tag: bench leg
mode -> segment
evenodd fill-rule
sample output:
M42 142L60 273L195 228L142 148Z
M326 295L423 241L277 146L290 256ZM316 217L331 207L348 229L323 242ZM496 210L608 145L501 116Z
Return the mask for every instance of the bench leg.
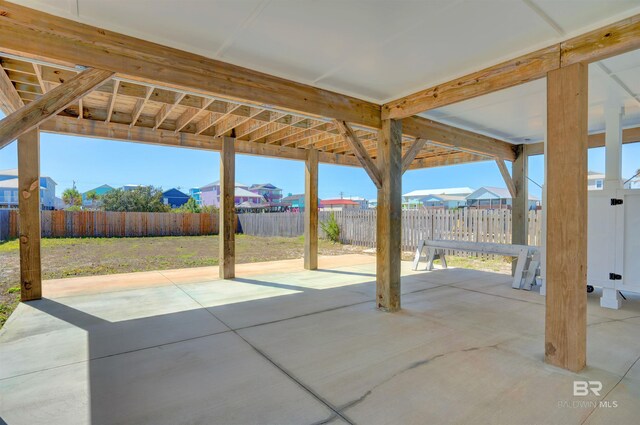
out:
M418 270L419 264L420 258L421 260L422 253L424 246L425 245L424 240L421 240L418 245L415 255L413 263L413 268L411 269L415 271Z
M522 288L523 273L527 261L528 253L528 249L522 249L518 257L516 268L514 274L514 279L512 285L513 289L518 289Z
M433 265L435 258L436 253L436 249L434 248L427 248L427 265L426 270L431 271L434 269L434 265Z
M446 256L444 252L444 250L441 250L439 257L441 261L443 270L448 268L446 260Z

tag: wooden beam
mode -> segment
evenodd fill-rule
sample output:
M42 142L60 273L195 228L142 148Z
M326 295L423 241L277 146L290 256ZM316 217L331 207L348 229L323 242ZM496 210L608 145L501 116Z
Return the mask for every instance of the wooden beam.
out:
M407 171L416 157L418 153L422 150L427 141L421 138L416 138L409 149L404 155L402 159L402 171L403 173Z
M497 91L544 77L550 71L579 62L590 63L640 48L640 14L570 39L489 67L395 100L382 106L381 119L392 118L399 119Z
M334 122L339 132L347 143L351 146L353 152L358 159L369 176L378 189L382 189L382 181L381 174L377 166L373 161L360 141L358 137L347 123L343 121L336 121Z
M221 137L222 147L220 157L220 189L219 222L219 276L223 279L231 279L235 277L235 234L236 228L235 205L235 158L234 145L235 139L228 137Z
M44 94L48 91L47 88L47 84L43 79L41 70L41 66L39 64L33 63L33 68L39 85L42 92L42 94Z
M207 107L213 103L214 99L207 99L203 98L202 102L203 102L200 108L192 107L187 107L187 110L181 114L176 121L175 133L177 133L184 129L187 125L199 116L205 111Z
M150 128L136 126L132 128L127 124L120 124L112 122L107 124L102 121L83 120L67 117L58 116L40 125L40 130L46 132L129 142L217 151L222 149L221 139L208 136L185 133L176 133L172 131L159 129L154 131ZM235 152L240 154L266 156L277 158L305 161L307 157L306 149L293 148L239 140L235 140ZM360 167L360 163L355 157L328 153L319 152L319 162L348 166Z
M116 98L118 93L118 89L120 82L119 80L114 80L113 83L113 88L111 96L109 102L107 113L107 117L105 121L107 123L111 121L111 118L115 104Z
M484 69L444 83L429 88L393 101L382 106L382 117L398 119L406 118L425 111L434 109L517 85L544 77L548 71L559 67L559 46L555 45Z
M496 159L495 161L498 167L504 181L511 195L512 199L516 197L516 189L513 181L505 163L503 159Z
M586 361L586 317L587 223L587 189L588 69L587 64L577 63L567 67L552 71L547 77L547 120L546 185L547 197L546 206L546 301L545 340L545 362L576 372L584 368Z
M565 67L579 62L590 63L635 50L640 48L640 15L636 15L615 23L575 37L561 43L561 66Z
M490 159L485 157L481 157L467 152L462 152L450 151L449 153L436 155L425 158L418 158L413 161L408 170L412 170L445 166L456 165L473 162L485 161Z
M640 127L626 128L622 132L622 143L624 144L640 142ZM605 133L602 132L590 134L588 137L588 147L591 148L605 147ZM539 143L527 144L527 154L530 156L544 154L544 142L537 142Z
M111 77L113 72L97 69L89 69L55 88L36 100L21 108L0 121L0 149L17 138L22 134L36 127L49 119Z
M0 38L2 51L32 58L69 65L80 65L109 70L131 79L151 83L156 82L169 87L183 89L207 95L220 96L256 104L268 104L283 109L316 116L334 118L374 128L380 128L380 106L363 100L288 80L120 34L62 18L2 0L0 4Z
M12 82L9 78L5 70L0 65L0 108L5 115L9 115L24 106L24 104Z
M380 170L382 186L378 191L377 219L376 268L376 305L378 309L391 312L399 310L401 306L401 261L402 177L402 122L394 120L384 120L382 124L378 140L379 146L378 166Z
M515 192L512 196L512 244L525 245L529 244L528 237L529 211L528 182L527 178L528 172L528 156L526 150L526 145L518 145L516 149L516 158L512 165L512 177L510 178ZM514 274L517 262L515 258L512 262L512 274Z
M176 93L176 95L174 103L170 105L164 104L158 113L155 118L155 124L153 128L155 130L159 128L164 122L171 112L182 100L186 95L183 93Z
M508 143L500 140L461 129L452 126L428 119L420 117L411 117L402 120L403 134L418 138L427 139L429 144L451 148L493 158L498 158L510 161L515 160L514 145Z
M146 92L144 98L140 99L137 99L136 104L133 110L132 114L132 118L131 122L130 127L134 127L138 120L142 112L154 89L151 87L146 87Z
M307 158L305 162L305 184L304 207L304 268L308 270L316 270L318 266L318 151L314 149L309 149Z
M40 212L41 208L40 197L40 153L39 130L35 128L21 135L18 141L18 184L20 231L19 239L20 249L21 301L28 301L42 298L41 265L41 254L40 249L41 227Z

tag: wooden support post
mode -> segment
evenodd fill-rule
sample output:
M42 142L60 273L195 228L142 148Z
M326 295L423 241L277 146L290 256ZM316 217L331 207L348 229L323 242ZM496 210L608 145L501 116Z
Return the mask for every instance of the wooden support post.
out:
M235 204L235 156L234 147L235 139L230 137L222 137L222 147L220 155L220 194L219 217L219 274L221 279L230 279L235 277L235 235L236 227Z
M20 232L19 236L21 288L21 301L28 301L42 298L41 277L41 263L40 240L41 236L40 201L40 165L39 142L39 131L37 128L22 134L18 140L18 181Z
M512 197L512 244L524 245L528 245L528 217L529 213L528 190L528 182L527 178L528 172L528 156L526 150L526 145L518 145L516 148L516 158L512 165L512 175L511 179L515 193ZM512 275L516 270L517 258L512 261Z
M376 284L376 304L379 309L392 312L399 310L401 306L400 292L401 260L401 229L402 207L401 195L402 185L402 123L398 120L383 120L378 140L378 168L380 172L382 186L378 191L377 220L377 261Z
M545 362L576 372L584 368L586 361L586 332L587 211L588 87L588 68L586 64L578 63L547 73L547 92L546 203L546 309L545 332Z
M314 149L309 149L305 165L304 223L304 268L308 270L316 270L318 266L318 151Z

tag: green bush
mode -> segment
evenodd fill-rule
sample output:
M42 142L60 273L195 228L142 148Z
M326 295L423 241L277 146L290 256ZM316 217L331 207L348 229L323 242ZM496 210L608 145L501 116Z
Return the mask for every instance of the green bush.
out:
M321 228L326 235L329 240L335 243L339 242L340 229L333 212L331 212L328 220L320 223Z

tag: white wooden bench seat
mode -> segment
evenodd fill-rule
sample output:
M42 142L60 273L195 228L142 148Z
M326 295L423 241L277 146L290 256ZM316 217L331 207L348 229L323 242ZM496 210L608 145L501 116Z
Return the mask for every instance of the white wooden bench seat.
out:
M507 256L517 257L517 260L512 288L530 290L535 283L536 274L540 265L540 253L537 247L522 245L446 240L421 240L418 245L415 256L413 266L413 270L418 270L419 264L422 259L427 261L425 270L433 270L434 260L439 259L441 260L443 268L447 268L445 253L446 250L464 251ZM426 248L426 255L422 255Z

